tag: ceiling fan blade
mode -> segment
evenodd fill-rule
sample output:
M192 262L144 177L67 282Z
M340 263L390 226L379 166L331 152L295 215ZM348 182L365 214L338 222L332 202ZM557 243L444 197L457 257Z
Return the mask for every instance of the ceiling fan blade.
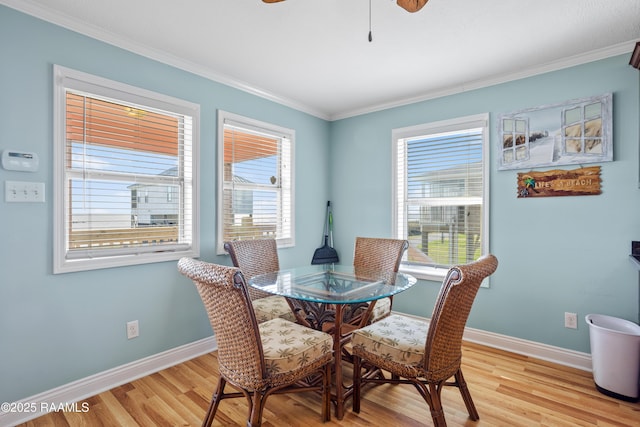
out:
M419 11L429 0L397 0L397 4L409 12L413 13ZM263 0L263 2L268 3L275 3L280 2L285 0Z
M406 10L411 13L419 11L428 1L429 0L397 0L397 5L398 5Z

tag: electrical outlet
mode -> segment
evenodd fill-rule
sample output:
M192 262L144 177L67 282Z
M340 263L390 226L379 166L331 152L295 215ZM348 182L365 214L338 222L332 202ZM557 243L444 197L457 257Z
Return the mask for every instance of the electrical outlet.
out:
M564 324L565 328L577 329L577 315L578 314L574 313L565 312L564 315L564 320L565 318Z
M139 336L139 325L138 320L133 320L135 321L131 321L127 322L126 326L127 330L127 339L131 339L135 338Z

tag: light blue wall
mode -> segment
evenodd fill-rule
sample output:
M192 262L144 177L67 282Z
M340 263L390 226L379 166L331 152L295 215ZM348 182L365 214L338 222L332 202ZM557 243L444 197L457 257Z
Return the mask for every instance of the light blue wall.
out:
M469 320L470 327L579 351L589 352L588 328L583 317L589 313L603 313L638 322L638 272L629 261L630 241L640 239L640 192L638 188L639 140L639 72L629 66L627 55L490 87L334 122L331 137L331 195L334 207L335 243L345 262L351 254L355 236L391 236L391 129L475 114L489 112L491 117L491 192L490 247L501 263L488 289L481 289ZM497 132L496 119L500 113L601 94L613 92L614 162L600 164L603 194L594 196L516 199L516 171L498 171L496 161ZM394 298L394 309L423 316L430 316L440 283L423 282ZM564 328L564 311L578 313L579 326L578 331Z
M472 327L588 353L588 332L582 316L593 311L638 320L638 275L627 259L631 239L640 240L638 173L639 76L623 56L510 83L330 123L295 110L96 41L0 6L0 149L17 148L39 153L41 169L33 174L0 170L0 181L19 180L46 182L46 204L10 204L0 201L0 278L0 401L11 401L30 396L87 376L211 335L204 309L192 285L177 273L174 262L54 275L52 271L52 67L53 63L201 104L201 255L204 260L229 264L228 258L215 256L216 112L218 108L296 130L296 247L279 252L282 267L308 263L320 241L326 199L334 203L335 243L343 262L351 262L355 235L390 236L391 228L391 129L482 112L491 112L493 134L498 113L610 92L614 93L614 162L602 164L603 192L601 196L516 200L516 171L498 171L493 160L491 174L491 248L501 261L490 288L481 290L469 321ZM429 316L438 287L436 283L422 282L393 301L396 310ZM129 342L126 338L125 322L138 318L142 336ZM580 321L578 331L563 328L563 312L578 312Z
M320 240L328 191L328 153L329 123L295 110L96 41L0 6L0 150L11 148L36 152L41 157L38 173L12 172L0 168L0 184L7 180L46 182L46 204L10 204L4 202L4 189L0 203L0 339L0 401L14 401L123 364L210 336L211 330L202 304L193 285L178 273L174 262L56 275L52 274L53 193L52 156L52 65L57 64L201 104L201 258L230 265L228 257L215 256L216 144L217 108L296 130L296 227L297 247L280 251L281 263L284 267L308 263ZM125 323L139 319L141 337L130 341L126 340Z

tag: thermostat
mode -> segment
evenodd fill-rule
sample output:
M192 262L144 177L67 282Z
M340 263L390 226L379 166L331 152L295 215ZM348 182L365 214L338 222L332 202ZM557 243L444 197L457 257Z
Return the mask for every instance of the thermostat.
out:
M4 150L2 153L2 167L7 170L34 172L38 171L39 159L37 154L33 152L28 152L13 150Z

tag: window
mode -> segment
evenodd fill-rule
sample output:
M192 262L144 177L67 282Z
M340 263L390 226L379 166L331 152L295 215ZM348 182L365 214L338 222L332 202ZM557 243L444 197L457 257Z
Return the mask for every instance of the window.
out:
M218 196L218 233L217 250L219 254L224 253L223 245L225 241L253 239L271 237L276 239L279 247L294 246L293 160L294 156L294 131L222 111L218 112L218 139L219 143L218 158L219 187Z
M485 114L393 130L394 158L394 227L397 238L409 239L410 246L404 257L401 268L425 279L441 280L450 266L469 262L488 252L488 183L489 177L488 156L488 115Z
M61 67L54 66L54 134L54 273L58 273L164 261L199 255L197 205L197 169L199 106L190 103Z

